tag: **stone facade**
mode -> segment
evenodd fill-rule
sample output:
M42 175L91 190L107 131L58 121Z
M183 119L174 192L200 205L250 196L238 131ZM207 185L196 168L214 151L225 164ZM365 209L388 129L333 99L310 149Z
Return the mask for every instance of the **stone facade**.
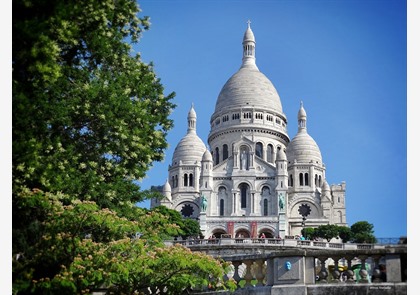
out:
M326 169L318 146L307 130L307 116L302 101L298 113L298 133L291 141L287 132L287 117L283 112L280 97L271 81L258 69L255 59L255 38L249 24L243 39L243 54L241 67L224 85L217 99L214 112L211 117L211 129L207 139L209 150L196 133L197 114L192 106L187 118L188 124L187 133L179 142L174 152L167 181L161 189L164 196L163 200L152 200L151 207L162 205L178 210L185 218L194 218L199 220L202 233L204 237L227 235L234 237L257 237L263 233L267 238L272 237L292 235L300 235L302 226L315 227L325 224L346 225L346 183L329 186L326 180ZM304 225L302 217L307 209Z

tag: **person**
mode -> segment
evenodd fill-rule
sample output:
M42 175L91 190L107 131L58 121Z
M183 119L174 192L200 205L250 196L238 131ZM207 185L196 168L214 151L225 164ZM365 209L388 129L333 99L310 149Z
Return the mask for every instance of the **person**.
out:
M265 234L263 232L260 237L262 238L266 238Z

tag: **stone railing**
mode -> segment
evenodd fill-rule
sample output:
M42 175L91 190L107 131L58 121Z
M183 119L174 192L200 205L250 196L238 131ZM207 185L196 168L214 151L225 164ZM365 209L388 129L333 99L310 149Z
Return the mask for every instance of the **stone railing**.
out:
M232 269L225 279L235 280L239 288L234 294L256 294L260 295L271 294L347 294L351 291L355 294L407 294L407 245L350 244L332 243L317 241L306 241L286 239L281 240L273 239L216 239L212 240L201 240L179 241L194 251L204 252L210 255L221 258L232 263ZM206 290L207 294L212 294L211 290Z

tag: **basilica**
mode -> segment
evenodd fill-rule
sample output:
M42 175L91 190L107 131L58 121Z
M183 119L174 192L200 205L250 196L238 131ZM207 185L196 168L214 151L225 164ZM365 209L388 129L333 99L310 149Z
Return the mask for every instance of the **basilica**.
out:
M231 76L221 89L210 121L211 127L207 140L209 148L196 133L197 115L192 105L187 117L187 129L186 134L177 145L168 169L168 177L166 183L160 187L163 198L151 200L151 208L162 205L180 212L183 217L198 219L203 237L216 236L255 238L264 234L266 238L300 235L303 227L317 227L321 225L332 224L346 226L346 183L328 185L326 178L326 167L322 160L321 152L316 142L308 133L307 114L302 101L296 108L297 112L298 132L291 140L287 132L287 118L283 111L281 101L277 91L270 80L257 68L255 54L255 38L249 22L242 41L243 49L242 63L238 71Z

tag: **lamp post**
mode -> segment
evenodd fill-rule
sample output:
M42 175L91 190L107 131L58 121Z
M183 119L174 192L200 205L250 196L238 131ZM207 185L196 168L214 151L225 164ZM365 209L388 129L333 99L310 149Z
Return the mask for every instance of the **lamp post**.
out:
M305 229L305 223L308 215L309 217L311 210L311 209L309 205L307 204L302 204L301 206L300 204L298 211L299 213L302 217L302 224L301 222L302 228L302 233L305 238L306 238Z

